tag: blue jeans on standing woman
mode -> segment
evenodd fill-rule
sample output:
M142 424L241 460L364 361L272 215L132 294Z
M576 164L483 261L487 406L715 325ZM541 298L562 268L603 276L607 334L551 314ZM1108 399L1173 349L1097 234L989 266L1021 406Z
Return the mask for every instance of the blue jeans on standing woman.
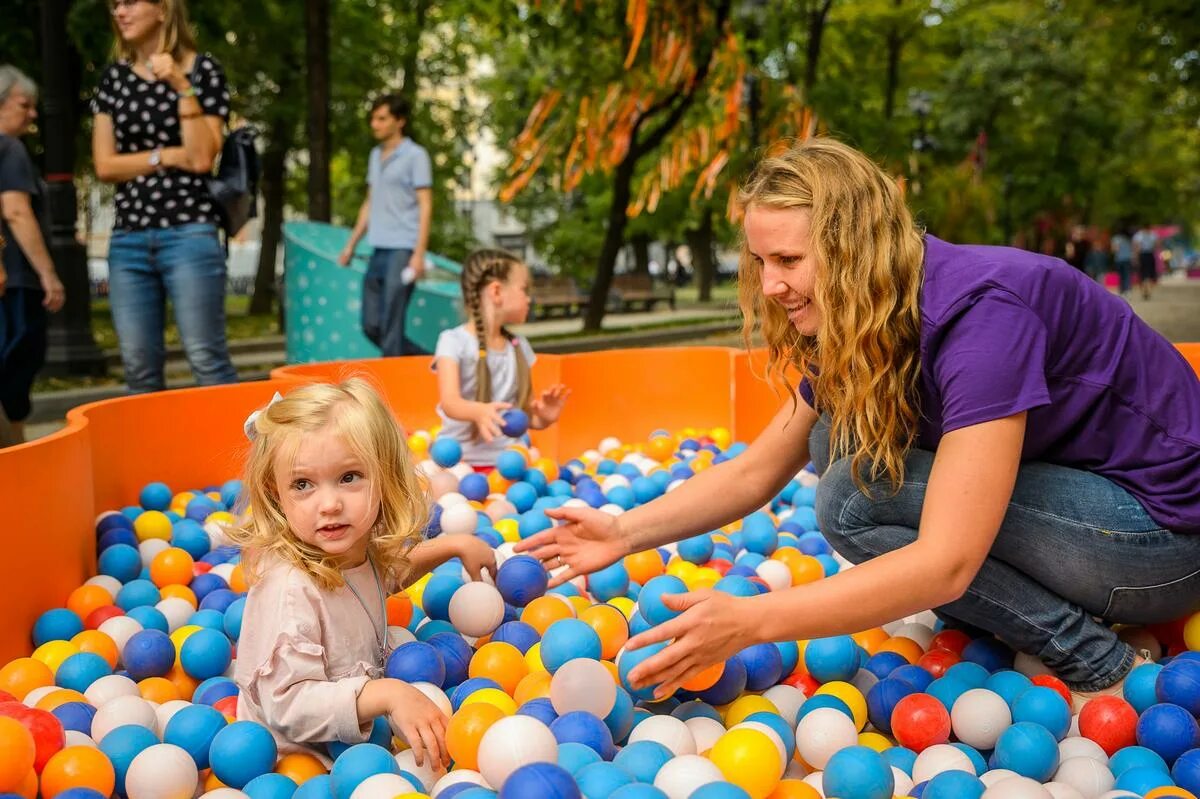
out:
M1149 623L1168 621L1200 609L1200 535L1176 534L1158 525L1132 495L1099 474L1042 462L1021 463L1010 505L988 557L963 596L935 610L941 618L989 631L1018 650L1038 656L1075 691L1097 691L1121 680L1133 665L1134 653L1104 622ZM914 542L935 453L914 448L907 454L904 485L894 495L888 480L867 481L870 499L854 484L849 457L829 462L829 427L822 417L810 436L810 454L821 480L817 488L816 510L821 531L837 552L857 564ZM897 584L880 590L905 591Z
M199 223L133 231L114 231L109 252L110 303L128 387L134 394L165 389L165 300L170 299L186 356L199 386L236 382L238 377L229 357L225 326L225 300L226 260L214 224Z
M402 277L412 255L412 249L374 248L364 280L361 314L361 325L365 336L381 350L384 356L394 356L420 354L424 351L405 336L405 324L407 307L411 297L414 283L405 284Z

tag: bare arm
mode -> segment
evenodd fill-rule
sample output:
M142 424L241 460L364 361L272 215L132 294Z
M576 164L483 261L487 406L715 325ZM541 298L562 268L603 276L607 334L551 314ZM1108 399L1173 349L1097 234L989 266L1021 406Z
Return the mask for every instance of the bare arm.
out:
M450 418L475 424L483 440L488 441L499 435L501 424L500 411L509 407L509 403L492 402L486 403L466 399L462 397L460 387L460 366L458 361L451 357L437 357L436 368L439 392L439 403L443 412Z
M183 147L161 148L162 162L159 168L150 164L152 150L123 154L117 154L112 116L105 114L97 114L94 119L92 150L96 175L101 181L109 183L122 183L140 176L154 174L161 167L187 168L187 155Z
M794 412L790 401L785 404L753 443L739 456L700 472L660 498L616 517L629 552L639 552L693 535L719 528L758 509L772 498L809 460L808 438L818 414L799 397ZM719 502L710 501L717 496L721 498Z
M419 222L417 240L410 263L419 279L424 269L424 263L431 223L432 213L432 190L428 188L420 188L415 191L419 209Z
M29 195L19 191L7 191L0 194L0 210L16 241L38 276L45 295L43 303L48 310L56 311L63 306L64 290L48 250L38 221L32 209Z
M356 221L349 238L338 259L339 263L344 266L348 265L358 244L366 232L369 221L371 197L371 189L368 185L367 193L361 206Z

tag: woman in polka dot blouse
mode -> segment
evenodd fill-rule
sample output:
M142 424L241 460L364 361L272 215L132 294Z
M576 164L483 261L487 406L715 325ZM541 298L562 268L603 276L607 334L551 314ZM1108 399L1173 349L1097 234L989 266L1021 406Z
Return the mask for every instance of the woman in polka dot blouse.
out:
M111 0L116 60L104 73L92 104L94 114L93 155L98 178L116 184L116 214L109 253L111 307L128 385L133 393L165 389L164 366L165 300L170 298L186 355L199 385L233 382L238 378L229 357L225 334L224 304L226 264L217 233L219 216L205 181L221 148L230 99L222 68L210 55L198 53L187 19L183 0Z

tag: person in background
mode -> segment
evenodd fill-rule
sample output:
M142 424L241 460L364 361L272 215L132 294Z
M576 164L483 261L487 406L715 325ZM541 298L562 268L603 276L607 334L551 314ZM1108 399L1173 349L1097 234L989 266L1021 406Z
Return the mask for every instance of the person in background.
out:
M1132 238L1132 250L1137 263L1141 292L1144 300L1149 300L1158 277L1155 249L1158 242L1158 237L1151 227L1147 225L1138 230Z
M376 99L369 116L372 133L379 143L371 152L368 164L368 190L350 237L338 260L339 265L348 266L358 243L365 234L374 249L363 284L362 325L364 335L381 349L384 356L418 354L422 350L404 335L405 317L413 286L423 275L432 214L432 184L431 163L427 151L408 136L411 110L407 100L393 93Z
M48 249L44 231L45 191L28 152L19 138L27 133L36 118L37 89L33 81L13 66L0 65L0 242L3 257L0 267L0 442L0 447L23 443L25 420L31 412L31 393L33 380L45 361L47 342L47 312L57 312L64 304L65 294Z
M1113 255L1115 268L1118 275L1119 289L1121 295L1127 298L1131 289L1133 252L1131 239L1122 227L1112 238L1111 250Z
M111 0L116 59L103 73L94 100L93 158L98 179L116 184L116 217L108 256L112 312L128 387L135 394L165 389L165 300L170 298L183 347L197 383L204 386L238 381L229 355L225 327L226 262L218 236L219 214L205 181L222 146L230 99L222 68L211 55L198 53L182 0Z

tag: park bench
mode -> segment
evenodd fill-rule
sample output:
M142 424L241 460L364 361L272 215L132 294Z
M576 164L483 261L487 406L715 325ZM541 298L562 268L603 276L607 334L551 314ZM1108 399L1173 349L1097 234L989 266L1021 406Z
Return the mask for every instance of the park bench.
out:
M610 292L622 310L629 310L635 305L641 304L647 312L659 301L666 301L671 308L675 308L674 288L668 285L656 286L649 275L639 274L615 275Z
M533 278L531 294L533 309L532 315L536 318L545 318L558 311L564 315L571 315L588 303L588 295L581 291L573 278L564 276L541 276Z

